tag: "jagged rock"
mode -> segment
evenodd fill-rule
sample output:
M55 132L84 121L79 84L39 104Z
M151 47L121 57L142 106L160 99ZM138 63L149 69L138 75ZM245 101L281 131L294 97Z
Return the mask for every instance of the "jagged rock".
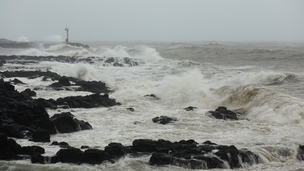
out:
M58 98L56 102L57 105L67 105L71 108L86 108L103 107L110 107L116 105L120 105L114 99L110 99L108 95L108 94L103 95L97 94L91 94L93 95L81 96L75 96L62 98Z
M238 120L238 118L236 113L229 110L228 111L226 107L219 106L221 107L219 107L214 111L209 111L210 114L214 117L218 119L222 119L227 120L227 119L234 120Z
M197 109L197 107L194 107L190 106L186 108L183 108L187 111L191 111L195 109Z
M1 99L0 104L1 111L0 120L1 120L0 125L0 129L9 136L19 138L24 138L28 139L32 141L36 141L49 142L50 134L56 133L55 128L49 120L49 116L47 112L43 106L38 103L34 103L36 101L28 96L25 96L21 93L15 90L14 86L7 82L0 80L0 95Z
M174 121L178 121L177 120L176 118L171 118L167 116L159 116L161 117L156 117L151 120L155 123L163 124L163 125L174 122Z
M199 144L193 140L182 140L178 142L172 142L163 140L159 140L155 141L147 139L139 139L133 141L132 150L140 152L153 152L149 162L152 165L173 165L182 167L186 168L197 169L225 168L224 162L228 163L231 169L235 168L239 168L246 167L250 165L259 163L259 157L252 152L244 149L239 150L234 146L218 145L207 140L204 144Z
M33 97L37 96L36 95L36 92L31 90L28 88L26 89L20 93L24 95L26 96Z
M25 84L23 82L18 79L14 78L16 79L10 81L11 83L16 84Z
M79 119L74 118L74 114L73 116L70 112L65 112L67 113L56 114L54 115L50 118L55 127L59 134L60 133L69 133L78 131L82 130L86 130L93 129L91 125L89 123L82 121L77 120Z

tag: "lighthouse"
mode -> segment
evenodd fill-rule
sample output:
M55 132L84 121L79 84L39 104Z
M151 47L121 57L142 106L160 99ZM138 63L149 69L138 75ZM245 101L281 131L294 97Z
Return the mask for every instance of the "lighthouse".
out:
M66 28L65 29L67 33L67 36L65 40L66 43L69 43L69 39L68 34L69 30L70 29Z

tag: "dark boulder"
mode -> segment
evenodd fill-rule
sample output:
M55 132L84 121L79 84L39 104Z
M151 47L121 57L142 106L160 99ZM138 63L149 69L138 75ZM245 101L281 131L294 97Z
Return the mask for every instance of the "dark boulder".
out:
M26 89L20 93L24 95L26 96L33 97L37 96L36 95L36 92L31 90L28 88L29 89Z
M177 118L173 118L166 116L159 116L161 117L156 117L151 120L155 123L163 124L163 125L177 121Z
M144 95L144 97L148 97L152 99L158 100L161 99L154 94L147 94L149 95Z
M50 85L52 87L58 87L67 86L71 86L71 84L68 78L64 76L62 77L57 81L59 82L56 82Z
M43 106L30 97L22 94L15 90L14 86L7 82L0 80L0 99L1 97L0 106L1 110L0 121L1 119L0 125L0 129L9 136L19 138L25 138L34 141L50 142L49 141L50 134L55 134L55 129L49 119L49 115Z
M209 112L211 115L212 116L218 119L222 119L227 120L227 119L234 120L238 120L237 114L236 113L229 110L228 111L226 107L219 106L221 107L219 107L214 111L209 111Z
M16 79L10 81L11 83L16 84L25 84L23 82L18 79L14 78Z
M129 111L134 112L135 110L135 109L131 107L132 108L125 108Z
M33 153L43 154L45 153L45 149L39 146L23 146L20 151L19 154L23 154L30 155L35 154Z
M118 159L124 156L125 154L130 152L129 150L120 143L110 143L109 145L108 143L108 147L107 145L104 150L106 154L107 154L110 159Z
M173 157L171 157L173 156L168 154L162 153L153 153L149 160L149 164L151 165L155 165L159 166L168 165L172 164Z
M56 102L56 105L67 105L71 108L86 108L103 107L109 107L121 104L119 103L117 103L114 99L110 99L108 94L103 95L97 94L90 94L92 95L82 96L75 96L62 98L58 98Z
M76 81L75 85L77 85L81 87L75 90L80 91L87 91L98 94L103 93L105 93L106 94L111 92L107 86L106 85L106 84L100 81L85 81L80 80Z
M70 112L66 112L66 113L57 114L53 115L50 119L54 125L58 133L69 133L78 131L82 130L86 130L93 129L91 125L89 123L76 119Z
M204 144L199 144L193 140L182 140L178 142L172 142L164 140L159 140L155 141L147 139L139 139L133 141L132 151L141 152L149 152L153 153L150 159L149 163L152 165L156 165L160 166L165 165L173 165L182 167L186 168L197 169L203 169L222 168L226 167L224 163L228 163L231 169L236 168L248 167L250 165L259 163L259 157L254 153L245 149L238 150L235 146L218 145L207 140Z
M187 111L191 111L195 109L197 109L197 107L190 106L186 108L183 108Z
M16 143L16 141L12 139L8 139L6 135L2 133L0 133L0 160L10 160L15 159L17 158L17 154L19 154L21 150L21 146L20 145Z
M45 157L40 154L41 153L33 152L35 153L31 154L31 162L34 163L45 164L46 162L44 161L46 161Z
M81 163L83 156L84 152L79 149L75 148L69 148L65 149L60 149L56 154L56 156L58 156L59 161L63 163L72 163L77 164Z
M102 150L96 149L87 149L84 153L82 158L81 163L96 164L100 164L105 160L109 160L109 158L106 153Z
M300 161L304 160L304 145L299 145L298 149L297 150L297 157L299 161L300 159Z
M0 67L2 67L5 63L6 65L6 61L3 59L1 59L0 62Z

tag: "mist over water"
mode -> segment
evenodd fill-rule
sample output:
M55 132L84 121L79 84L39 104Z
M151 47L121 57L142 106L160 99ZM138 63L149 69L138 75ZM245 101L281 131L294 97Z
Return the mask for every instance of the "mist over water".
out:
M62 75L74 77L84 80L96 80L105 82L114 92L109 95L123 105L109 108L75 109L72 113L79 119L87 121L93 126L93 130L54 135L50 140L65 141L78 148L82 145L97 146L103 147L112 142L120 142L124 145L130 145L136 138L161 139L176 141L184 139L193 139L200 143L209 140L218 144L234 145L239 148L248 148L262 156L262 163L242 170L296 170L304 166L296 157L296 151L299 144L304 144L303 122L304 112L304 49L302 44L270 43L234 43L212 42L190 43L114 43L88 42L90 48L77 47L65 44L58 44L46 47L42 42L40 48L22 49L7 49L1 48L1 55L61 56L74 57L81 59L92 57L93 62L77 62L73 63L45 62L20 67L16 64L3 66L1 70L17 70L21 69L30 70L49 70ZM83 165L78 166L65 164L47 165L33 165L26 161L1 162L0 170L16 170L23 168L30 170L36 169L51 170L61 169L68 170L189 170L174 166L162 167L152 167L147 164L148 158L127 158L113 164L107 163L95 166ZM235 121L218 120L210 117L205 113L219 106L225 106L229 109L241 111L241 120ZM37 97L50 98L87 94L84 92L57 91L50 90L37 90ZM40 78L33 80L19 78L26 84L16 86L17 90L21 91L27 88L34 88L51 82L43 83ZM163 115L176 117L178 121L168 125L159 125L152 122L152 118ZM119 67L107 64L100 59L114 56L123 66ZM58 149L47 144L38 144L46 148L48 154L54 154ZM138 66L129 66L123 61L125 56L138 63ZM198 110L186 112L183 108L194 105ZM148 94L155 94L159 100L143 97ZM25 145L34 144L25 140L17 140L20 144ZM126 107L133 107L135 112L126 111ZM52 115L60 111L48 110L49 114Z

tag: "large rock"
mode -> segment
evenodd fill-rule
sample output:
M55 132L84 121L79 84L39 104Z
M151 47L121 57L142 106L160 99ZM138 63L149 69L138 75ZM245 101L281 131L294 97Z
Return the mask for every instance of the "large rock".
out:
M58 98L56 101L56 105L67 105L71 108L86 108L103 107L109 107L121 104L115 101L115 99L110 99L108 94L103 95L97 94L91 94L93 95L81 96L74 96L62 98Z
M55 127L59 134L60 133L69 133L78 131L82 130L86 130L93 129L91 125L87 122L81 121L77 119L69 112L64 112L66 113L56 114L51 117L51 120Z
M20 145L16 143L16 141L12 139L8 139L6 135L0 132L0 160L10 160L15 159L17 158L17 154L19 154L21 150L21 146Z
M153 152L149 162L152 165L173 165L187 168L196 169L225 168L225 162L228 163L231 169L236 168L241 168L250 165L259 163L259 157L252 152L245 149L240 150L233 146L218 145L214 143L208 141L202 144L199 144L193 140L184 140L177 142L172 142L164 140L159 140L155 141L147 139L138 139L133 141L132 150L140 152Z
M229 110L228 111L226 107L219 106L221 107L219 107L214 111L209 111L210 114L214 117L218 119L222 119L227 120L227 119L234 120L238 120L238 118L236 113Z
M177 121L177 118L165 116L158 116L160 117L156 117L151 120L155 123L163 124L164 125L169 123L173 123L173 122Z
M25 138L34 141L50 142L50 134L56 133L55 128L49 119L49 116L45 108L30 97L22 94L15 90L14 86L7 82L0 80L0 99L1 97L0 106L1 111L0 120L0 128L7 136L19 138Z
M58 156L59 161L63 163L72 163L77 164L81 163L83 156L84 152L79 149L75 148L69 148L65 149L60 149L56 154L56 156Z

